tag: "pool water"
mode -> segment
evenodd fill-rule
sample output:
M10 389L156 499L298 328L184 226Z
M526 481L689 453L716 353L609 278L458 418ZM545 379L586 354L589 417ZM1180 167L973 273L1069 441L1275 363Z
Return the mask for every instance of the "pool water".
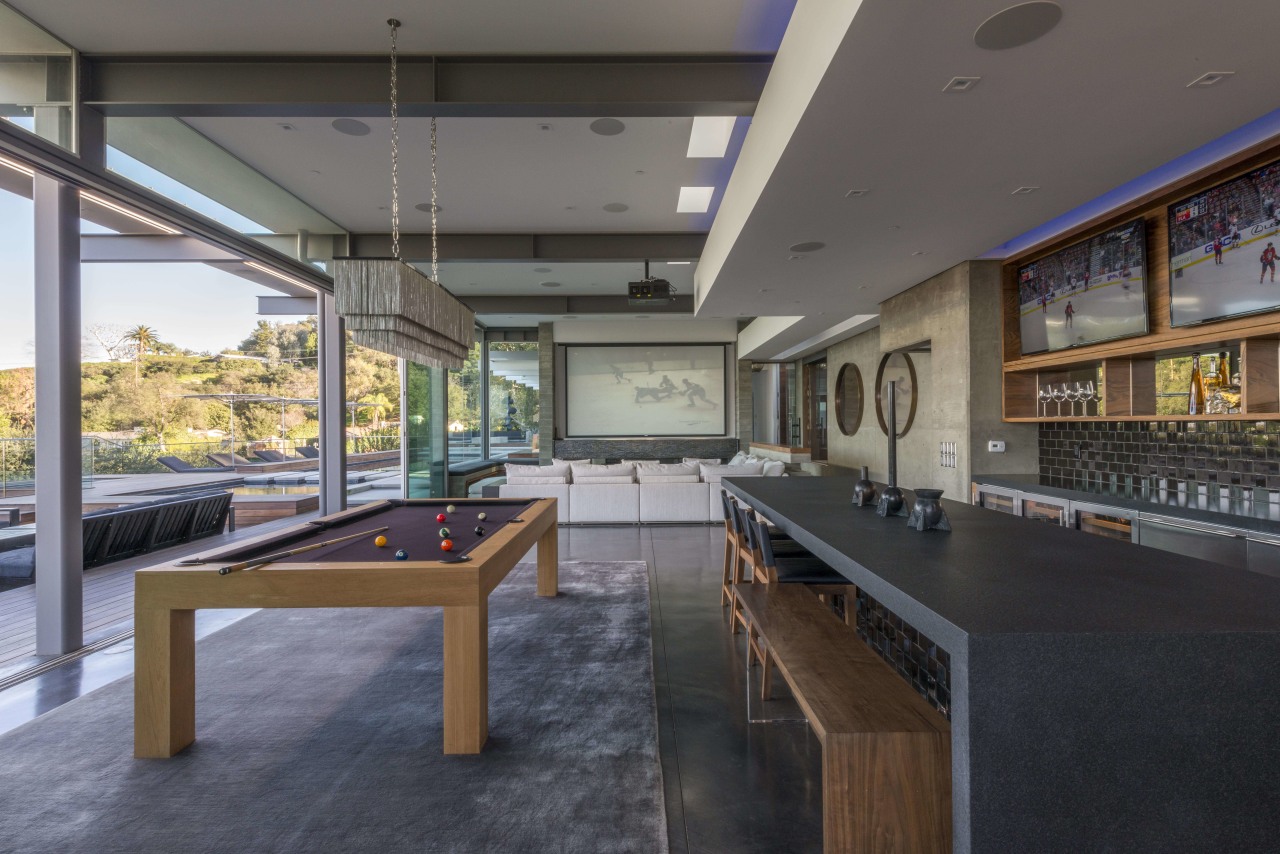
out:
M231 489L232 494L245 495L313 495L318 494L318 486L305 485L293 486L279 486L263 485L261 486L238 486Z

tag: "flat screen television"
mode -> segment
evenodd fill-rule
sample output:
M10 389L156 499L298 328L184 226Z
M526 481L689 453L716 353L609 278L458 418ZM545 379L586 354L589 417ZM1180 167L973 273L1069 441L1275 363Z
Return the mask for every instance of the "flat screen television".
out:
M1140 217L1020 267L1017 272L1022 354L1059 350L1114 339L1145 334L1149 330L1145 288L1146 272L1145 223Z
M1280 247L1280 164L1279 160L1176 203L1168 207L1171 308L1171 325L1179 326L1280 309L1280 286L1274 280Z
M566 436L582 438L682 436L726 436L730 403L727 394L726 345L639 344L631 345L564 345L565 377Z

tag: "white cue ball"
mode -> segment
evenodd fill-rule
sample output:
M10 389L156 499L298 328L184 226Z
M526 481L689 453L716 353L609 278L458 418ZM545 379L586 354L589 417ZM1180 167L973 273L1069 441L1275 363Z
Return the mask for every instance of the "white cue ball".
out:
M487 514L483 512L480 512L477 517L479 521L483 521L487 520Z
M455 505L451 504L446 506L446 513L452 513L456 511Z

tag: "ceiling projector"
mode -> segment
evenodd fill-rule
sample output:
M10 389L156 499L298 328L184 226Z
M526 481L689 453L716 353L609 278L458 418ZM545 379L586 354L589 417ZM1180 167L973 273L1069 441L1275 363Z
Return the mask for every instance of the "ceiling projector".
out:
M656 278L650 278L643 281L628 283L628 304L632 306L640 306L667 303L674 301L675 290L668 280Z

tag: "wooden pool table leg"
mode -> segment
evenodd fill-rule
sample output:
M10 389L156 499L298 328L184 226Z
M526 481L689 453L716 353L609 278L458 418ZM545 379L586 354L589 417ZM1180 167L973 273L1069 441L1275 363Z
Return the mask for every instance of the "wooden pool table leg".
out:
M487 740L487 645L487 598L482 598L478 605L444 606L444 754L479 754Z
M195 740L195 611L139 607L135 613L135 756L141 758L169 758L189 745Z
M558 592L558 527L553 524L540 536L537 547L537 586L536 591L538 596L555 597Z

